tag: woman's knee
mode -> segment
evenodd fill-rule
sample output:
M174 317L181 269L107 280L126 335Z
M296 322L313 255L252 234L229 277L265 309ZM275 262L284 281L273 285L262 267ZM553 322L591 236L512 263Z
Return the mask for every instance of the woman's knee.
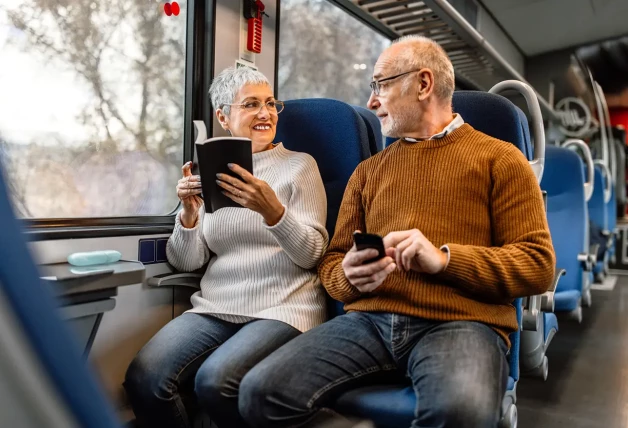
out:
M175 385L169 381L168 376L152 358L144 352L140 351L137 356L133 359L126 372L123 385L127 393L131 399L138 398L145 401L156 398L165 399L169 399L175 392Z

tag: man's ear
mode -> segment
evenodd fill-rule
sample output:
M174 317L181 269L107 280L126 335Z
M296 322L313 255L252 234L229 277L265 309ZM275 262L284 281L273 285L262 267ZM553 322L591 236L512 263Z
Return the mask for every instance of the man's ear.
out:
M432 93L434 89L434 74L430 69L424 68L418 72L418 83L417 97L419 101L423 101L427 99Z
M228 117L226 116L222 110L223 109L217 109L215 114L217 119L224 130L229 131Z

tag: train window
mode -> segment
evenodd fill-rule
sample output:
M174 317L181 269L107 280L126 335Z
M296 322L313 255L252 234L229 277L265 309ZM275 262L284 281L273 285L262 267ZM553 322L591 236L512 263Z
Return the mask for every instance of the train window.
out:
M0 100L0 159L19 215L24 218L56 218L119 217L169 214L178 206L175 190L183 158L183 137L187 1L179 0L177 8L166 15L163 2L136 1L112 3L107 0L72 2L65 0L4 0L0 10L0 79L3 88Z
M278 82L278 96L283 99L294 99L310 97L321 97L338 99L351 104L365 106L370 95L369 83L372 79L373 67L380 53L391 43L389 39L381 35L326 0L281 0Z

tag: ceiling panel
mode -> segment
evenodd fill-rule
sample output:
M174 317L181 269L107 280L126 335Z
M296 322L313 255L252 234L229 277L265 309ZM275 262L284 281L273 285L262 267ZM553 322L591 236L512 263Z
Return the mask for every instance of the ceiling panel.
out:
M491 12L526 55L533 55L565 48L594 42L604 39L628 34L628 0L483 0L482 2Z

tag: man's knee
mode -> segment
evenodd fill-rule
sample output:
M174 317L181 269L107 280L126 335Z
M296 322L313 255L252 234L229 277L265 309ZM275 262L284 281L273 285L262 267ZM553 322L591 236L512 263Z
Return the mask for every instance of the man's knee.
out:
M480 393L477 391L467 389L456 394L449 400L445 400L445 405L442 411L446 416L446 420L451 420L457 422L448 426L469 427L495 427L499 418L501 403L501 399L496 400L493 393Z
M267 426L271 423L268 418L267 402L269 399L269 393L272 393L266 382L270 381L261 370L256 367L245 375L240 385L240 390L238 404L240 414L247 423L252 427L260 427Z
M277 366L265 360L245 375L240 385L238 404L240 414L250 427L273 427L282 416L286 416L301 406L296 401L295 397L289 398L283 393L291 389L287 386L293 383L289 380L290 374L280 370L281 363Z
M436 397L430 397L418 398L419 417L421 427L428 421L430 426L449 427L495 427L499 420L502 398L496 390L485 385L460 382L462 383L443 388L442 392Z

